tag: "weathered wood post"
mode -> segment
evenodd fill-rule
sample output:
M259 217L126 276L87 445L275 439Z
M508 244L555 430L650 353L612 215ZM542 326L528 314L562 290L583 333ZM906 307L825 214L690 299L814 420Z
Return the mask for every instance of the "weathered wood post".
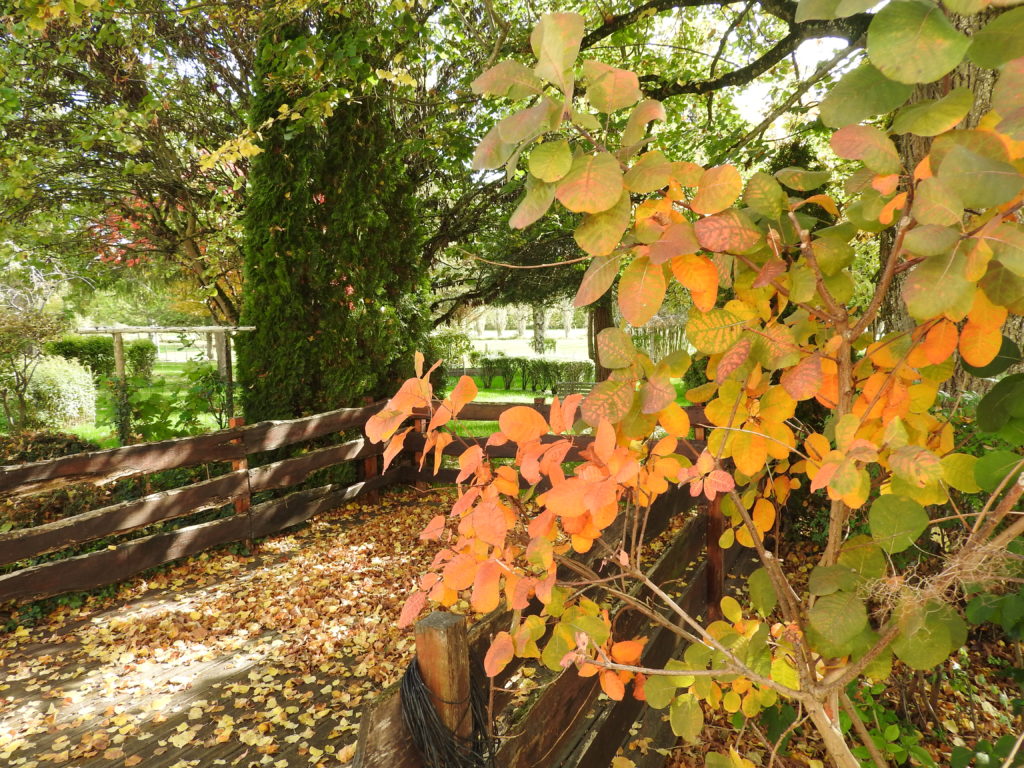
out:
M442 723L460 738L470 739L473 728L472 709L470 705L470 674L468 636L465 618L449 613L433 612L415 625L415 637L419 669Z
M380 457L376 455L364 458L361 467L361 480L365 482L377 477L380 475ZM368 503L375 505L379 504L380 500L380 491L375 489L366 493L366 499ZM369 406L373 404L373 397L367 396L363 398L364 405Z
M420 418L414 419L414 432L422 435L426 433L428 423L426 419ZM423 453L417 450L413 456L414 471L419 471L420 464L423 459ZM423 491L428 489L428 483L422 480L417 480L412 484L415 489Z
M250 515L251 503L251 491L247 476L244 493L234 499L234 508L237 516ZM231 460L232 471L249 470L248 456L244 455L241 459ZM228 424L231 429L239 428L245 426L245 419L241 417L231 417ZM247 541L247 545L251 552L255 549L251 534ZM244 444L243 437L230 441L234 444ZM250 535L251 533L251 519L250 521Z
M724 589L724 553L719 541L725 529L725 520L721 510L721 494L716 494L714 500L710 502L707 514L706 544L707 552L707 585L708 621L717 620L722 618L720 605Z

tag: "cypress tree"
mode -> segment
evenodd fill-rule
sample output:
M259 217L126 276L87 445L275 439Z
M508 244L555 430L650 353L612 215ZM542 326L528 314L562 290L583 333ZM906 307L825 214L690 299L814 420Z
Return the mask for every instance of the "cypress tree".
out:
M405 173L393 115L386 100L369 93L355 102L338 104L333 115L318 124L283 120L264 130L263 152L255 157L250 171L250 199L246 214L245 289L242 322L257 329L239 339L238 361L245 413L249 421L294 417L360 403L365 395L377 397L387 393L411 366L412 351L420 345L427 326L421 265L422 241L413 186ZM252 117L256 127L277 113L281 104L294 102L295 94L286 91L278 75L288 70L310 30L295 24L266 33L260 55ZM318 22L317 33L328 50L345 39L345 21Z

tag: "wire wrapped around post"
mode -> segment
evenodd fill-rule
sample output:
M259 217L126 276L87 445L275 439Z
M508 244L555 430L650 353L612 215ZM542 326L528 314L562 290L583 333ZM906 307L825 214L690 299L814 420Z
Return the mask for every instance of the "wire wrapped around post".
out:
M444 724L435 708L431 692L424 681L417 659L412 659L401 681L401 706L403 719L415 745L423 759L424 768L493 768L497 741L490 735L485 694L487 682L480 664L475 658L470 668L470 689L468 698L462 702L443 702L452 705L463 704L471 709L472 729L469 739L461 737Z

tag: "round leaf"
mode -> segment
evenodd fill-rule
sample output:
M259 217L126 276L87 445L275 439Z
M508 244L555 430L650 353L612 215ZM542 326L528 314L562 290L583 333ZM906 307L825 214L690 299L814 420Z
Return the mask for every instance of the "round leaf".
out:
M892 644L893 651L897 657L913 669L928 670L941 663L966 640L966 625L953 608L943 604L932 603L912 606L902 615L900 623L901 631Z
M962 87L955 89L941 99L929 99L905 107L895 116L891 131L896 134L911 133L921 136L932 137L952 129L966 117L974 102L974 95L970 88Z
M763 242L763 234L745 213L736 209L731 209L700 219L694 223L694 230L701 246L709 251L739 253L745 253L753 250Z
M1018 373L1007 377L998 382L980 401L977 408L977 427L986 432L994 432L1000 429L1013 415L1010 410L1011 406L1024 400L1024 373Z
M1019 7L1000 14L993 19L982 29L974 33L972 42L968 54L973 61L983 67L996 68L1011 60L1024 56L1024 8Z
M533 149L530 155L528 163L529 172L534 176L542 181L551 183L561 180L569 171L573 162L572 152L567 141L563 140L544 142Z
M673 733L691 744L696 743L704 726L704 717L702 708L694 695L689 693L685 693L678 696L673 703L670 710L670 723Z
M588 425L595 427L603 419L613 424L620 422L629 412L633 402L635 390L634 382L607 380L597 384L591 392L584 400L581 407L581 414Z
M975 479L977 483L983 490L992 493L1012 473L1017 464L1024 460L1024 456L1004 450L990 452L978 459L975 469ZM1008 482L1013 483L1020 474L1019 469Z
M636 358L636 350L630 335L619 328L605 328L597 336L597 346L598 358L602 366L611 369L626 368L633 364Z
M939 6L924 0L903 0L889 3L874 16L868 29L867 50L870 61L884 76L896 81L909 84L932 82L950 72L959 64L970 45L970 39L956 29Z
M499 430L514 442L522 444L537 439L548 432L549 428L547 422L539 412L528 406L515 406L502 412L499 417Z
M776 172L775 176L782 184L791 189L799 191L810 191L822 186L829 181L830 176L827 171L809 171L803 168L787 167Z
M647 256L639 256L632 261L623 274L619 284L618 303L623 316L629 324L636 328L645 325L660 309L664 299L667 287L663 265L653 264Z
M739 171L732 165L715 166L706 170L701 177L697 193L691 201L690 206L694 212L702 214L713 214L724 210L733 204L739 196L743 186Z
M850 592L837 592L818 599L808 613L810 625L834 647L842 648L848 646L868 625L868 616L863 602Z
M843 546L838 559L838 563L852 569L862 580L872 580L884 577L888 569L888 563L884 553L868 536L862 535L852 536Z
M890 174L898 172L901 166L900 160L894 144L885 134L873 126L859 125L848 125L835 132L830 139L831 148L839 157L861 161L869 168L880 174Z
M711 354L724 352L738 339L743 329L743 321L729 311L722 309L714 309L707 313L697 312L691 312L686 328L687 337L699 351Z
M829 127L836 128L857 123L880 114L888 113L905 103L911 92L911 86L891 80L866 61L857 69L844 76L831 90L819 107L821 119Z
M748 578L748 584L751 601L754 607L761 615L766 617L772 612L778 601L778 597L767 570L762 567L755 570Z
M840 591L854 591L858 584L858 576L849 568L842 565L816 566L811 572L809 576L808 588L811 594L819 596L824 596Z
M924 508L914 500L904 497L889 494L881 496L872 504L869 515L869 523L871 535L883 550L891 554L903 551L910 547L928 526L929 518Z
M555 193L558 200L568 209L575 212L598 213L609 209L619 201L623 190L623 180L618 161L608 152L601 152L595 155L580 155L575 158L568 174L559 182Z
M963 368L972 375L981 378L986 378L998 375L1022 360L1021 352L1016 343L1010 338L1003 336L1001 346L994 359L985 366L976 367L963 362Z
M574 233L574 238L581 249L593 256L603 256L611 254L619 244L624 233L630 224L631 208L628 193L624 192L617 204L608 210L593 214L586 214Z

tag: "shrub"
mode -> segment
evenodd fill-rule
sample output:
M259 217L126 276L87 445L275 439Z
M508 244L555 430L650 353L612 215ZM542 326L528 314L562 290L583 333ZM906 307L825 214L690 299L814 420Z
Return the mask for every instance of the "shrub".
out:
M594 370L592 362L588 361L569 361L560 363L559 381L563 382L576 383L587 381L592 381L594 376Z
M472 344L467 334L454 328L446 327L436 330L428 336L429 345L437 357L442 360L444 365L449 369L461 368L464 356L469 355L472 350Z
M88 368L78 362L51 355L39 362L27 391L32 421L43 425L60 427L70 425L94 422L96 413L96 393L92 376Z
M92 336L84 336L68 335L46 345L46 352L50 355L59 356L68 360L74 360L89 368L96 379L108 378L114 375L115 365L113 338L98 335Z
M125 344L126 372L128 376L148 381L152 379L153 370L157 357L157 345L148 339L138 339Z
M0 435L0 464L5 465L41 461L79 453L99 450L100 446L92 442L84 440L76 435L58 432L40 431L23 433L16 435Z
M112 377L115 373L114 341L112 337L99 335L68 335L47 344L45 349L48 354L62 357L69 360L75 360L90 369L97 380ZM157 346L148 339L136 339L125 343L125 354L126 374L131 377L147 380L151 380L154 365L157 358Z

